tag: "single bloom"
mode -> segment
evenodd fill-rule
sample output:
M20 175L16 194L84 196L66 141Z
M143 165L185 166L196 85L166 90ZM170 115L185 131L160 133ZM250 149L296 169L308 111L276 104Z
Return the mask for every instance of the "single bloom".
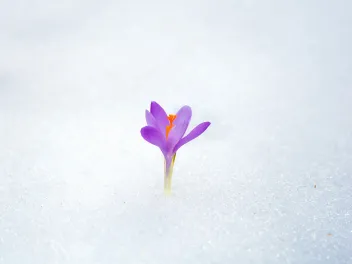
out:
M188 106L184 106L175 114L171 114L167 115L164 109L157 103L153 101L150 106L150 111L146 110L145 114L147 125L141 129L141 135L146 141L160 148L164 156L165 162L164 189L168 194L171 190L172 172L175 160L177 150L185 144L191 141L203 133L209 126L211 122L204 122L198 125L185 136L184 136L191 120L192 112L191 108Z

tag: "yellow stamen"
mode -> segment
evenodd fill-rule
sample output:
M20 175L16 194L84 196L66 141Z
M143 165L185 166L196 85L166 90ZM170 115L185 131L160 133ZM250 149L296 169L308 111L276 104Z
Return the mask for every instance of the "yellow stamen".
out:
M166 139L167 139L170 132L174 125L173 122L176 118L176 115L171 114L168 116L169 124L170 125L166 126Z

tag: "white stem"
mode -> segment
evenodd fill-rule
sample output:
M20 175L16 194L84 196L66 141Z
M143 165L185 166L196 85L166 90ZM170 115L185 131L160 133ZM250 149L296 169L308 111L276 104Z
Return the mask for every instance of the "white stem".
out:
M164 174L164 190L165 194L169 194L171 193L172 181L172 177L174 164L175 162L176 154L174 154L171 158L170 160L165 159L165 163L164 169L165 167Z

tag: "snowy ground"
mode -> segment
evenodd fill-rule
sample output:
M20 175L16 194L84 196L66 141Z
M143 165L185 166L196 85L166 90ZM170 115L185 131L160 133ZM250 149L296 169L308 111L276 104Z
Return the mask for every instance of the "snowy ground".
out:
M258 263L352 263L352 62L352 1L266 1L254 0L232 1L104 1L92 0L18 1L2 0L0 7L0 263L8 264L93 263L155 264ZM172 113L185 103L193 108L192 127L202 121L211 121L212 125L203 136L178 151L173 180L173 197L163 195L163 161L160 151L140 138L140 128L145 125L144 111L154 99Z

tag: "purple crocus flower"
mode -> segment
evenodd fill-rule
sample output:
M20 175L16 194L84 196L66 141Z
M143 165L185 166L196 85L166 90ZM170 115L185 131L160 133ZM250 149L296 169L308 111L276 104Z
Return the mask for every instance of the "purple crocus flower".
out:
M168 193L171 191L172 173L177 150L185 144L202 134L209 126L211 122L204 122L195 127L188 135L184 136L190 122L192 114L192 109L188 106L184 106L174 115L167 115L164 109L156 102L151 102L150 111L146 110L145 114L146 116L147 125L141 129L141 134L144 139L150 143L160 148L165 158L164 190Z

